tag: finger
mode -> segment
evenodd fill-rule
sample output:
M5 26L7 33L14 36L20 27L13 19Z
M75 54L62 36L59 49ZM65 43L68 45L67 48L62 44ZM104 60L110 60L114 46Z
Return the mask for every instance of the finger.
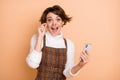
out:
M79 62L87 63L88 62L88 58L87 60L84 56L81 56L81 60L83 60Z
M79 57L82 57L83 61L86 61L84 62L88 61L89 57L89 56L85 54L87 53L82 52L81 56Z
M43 26L46 27L47 25L47 23L43 23Z
M45 29L47 25L47 23L44 23L42 25Z
M83 55L80 56L82 59L84 63L86 61L86 57Z
M47 23L43 23L42 26L42 27L45 32L47 25Z
M82 55L83 54L87 56L89 56L88 52L85 50L86 51L82 51Z
M89 55L85 52L83 54L87 60L89 59Z
M83 60L81 56L80 58L80 62L83 62Z
M37 29L41 32L43 32L43 28L41 27L40 27Z
M89 55L87 50L85 50L85 52L88 56Z

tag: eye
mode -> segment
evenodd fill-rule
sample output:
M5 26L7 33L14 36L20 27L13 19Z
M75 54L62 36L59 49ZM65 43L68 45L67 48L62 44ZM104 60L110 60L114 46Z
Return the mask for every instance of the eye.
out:
M57 20L58 22L62 20L58 18Z
M51 19L47 19L48 22L51 22L53 20Z

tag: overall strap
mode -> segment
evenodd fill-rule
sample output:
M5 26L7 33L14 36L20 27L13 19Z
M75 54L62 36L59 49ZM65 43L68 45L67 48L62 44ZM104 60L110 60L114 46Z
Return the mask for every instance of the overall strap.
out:
M43 42L43 46L47 45L46 44L46 36L44 34Z
M67 50L67 40L64 38L63 38L65 43L66 48Z

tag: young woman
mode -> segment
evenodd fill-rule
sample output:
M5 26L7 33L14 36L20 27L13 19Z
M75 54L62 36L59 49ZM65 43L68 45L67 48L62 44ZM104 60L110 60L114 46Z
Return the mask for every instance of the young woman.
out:
M66 23L71 21L71 17L68 17L62 8L58 5L54 5L54 6L46 8L42 15L40 21L42 26L38 27L38 34L34 35L33 36L31 40L31 47L30 52L26 59L28 65L33 68L37 69L38 72L35 80L66 80L66 78L71 77L72 77L78 74L80 69L88 62L89 56L87 52L88 51L82 51L81 55L80 56L81 59L77 65L74 65L74 45L71 40L67 39L68 38L63 38L61 30Z

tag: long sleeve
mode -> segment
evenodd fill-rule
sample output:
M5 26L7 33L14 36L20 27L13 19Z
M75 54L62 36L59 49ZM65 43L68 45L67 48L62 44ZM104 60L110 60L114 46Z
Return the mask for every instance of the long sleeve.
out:
M27 57L26 56L26 61L28 65L32 68L37 68L39 65L41 61L42 56L42 52L41 51L39 52L35 51L34 48L36 43L37 37L37 35L33 35L31 39L30 51Z
M68 77L72 77L78 75L79 74L79 70L77 73L73 74L72 75L71 70L74 66L74 45L72 41L68 39L66 39L67 41L67 61L65 65L65 69L64 69L63 73L68 79ZM40 61L41 63L42 56L42 52L38 52L34 50L34 47L37 39L37 35L34 35L31 40L31 43L30 52L27 57L26 60L27 63L30 67L35 68L39 67ZM51 34L47 32L46 35L46 46L57 48L65 48L64 39L63 41L62 32L61 35L54 37L50 35ZM42 43L42 48L43 46L43 41Z
M67 41L67 46L68 46L67 50L68 48L67 53L67 62L65 66L65 68L63 72L64 75L69 78L70 77L71 77L75 76L79 74L79 70L77 73L73 74L72 75L71 70L74 66L74 44L72 42L72 40L71 42L68 38Z

